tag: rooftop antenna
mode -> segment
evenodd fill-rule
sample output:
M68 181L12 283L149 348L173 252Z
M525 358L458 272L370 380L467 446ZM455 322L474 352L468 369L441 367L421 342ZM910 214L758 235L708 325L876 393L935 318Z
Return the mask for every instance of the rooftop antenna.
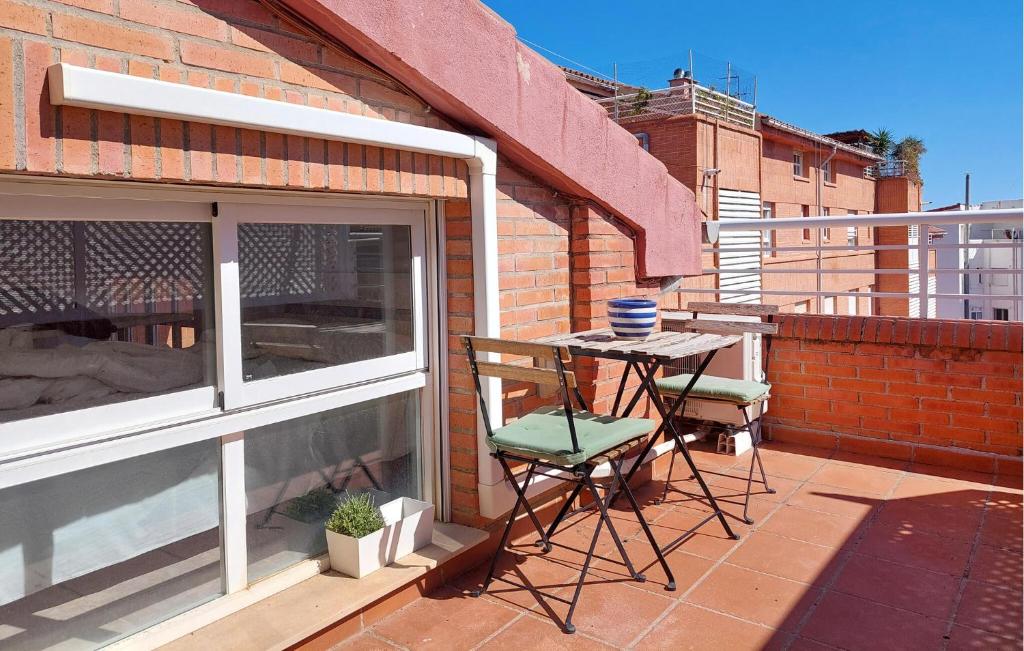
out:
M614 118L617 123L619 119L619 114L618 95L619 85L617 79L617 63L613 63L613 72L614 94Z

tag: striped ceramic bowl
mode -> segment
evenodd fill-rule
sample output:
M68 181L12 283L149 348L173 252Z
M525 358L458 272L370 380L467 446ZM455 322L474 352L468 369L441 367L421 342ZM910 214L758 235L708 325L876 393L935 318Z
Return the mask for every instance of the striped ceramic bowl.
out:
M657 318L657 301L642 299L613 299L608 301L607 310L611 328L617 337L629 339L644 339L650 335L654 329Z

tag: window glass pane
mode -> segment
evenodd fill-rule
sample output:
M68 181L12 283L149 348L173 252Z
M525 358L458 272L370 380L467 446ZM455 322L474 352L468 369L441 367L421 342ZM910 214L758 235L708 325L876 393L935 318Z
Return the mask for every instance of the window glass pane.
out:
M294 224L239 224L239 259L242 313L243 373L245 382L413 351L413 290L411 282L411 228L407 226L377 226Z
M371 491L377 505L402 496L420 498L421 482L419 392L410 392L386 397L247 431L245 437L247 524L247 540L250 581L261 578L304 559L324 553L326 549L324 523L339 499L349 492Z
M219 443L214 439L0 490L0 648L8 650L58 647L62 649L96 648L159 622L221 595L218 485Z
M215 382L212 261L210 225L193 223L31 221L0 221L0 422L15 420L211 385Z

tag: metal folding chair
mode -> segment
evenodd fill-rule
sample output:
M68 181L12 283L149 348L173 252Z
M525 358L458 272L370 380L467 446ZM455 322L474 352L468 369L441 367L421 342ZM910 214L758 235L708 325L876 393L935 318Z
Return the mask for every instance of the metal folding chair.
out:
M684 331L720 334L733 334L748 333L762 335L762 377L757 381L722 377L704 374L696 382L687 397L730 404L738 408L743 417L744 425L720 423L729 435L746 430L751 438L752 452L744 503L743 520L750 525L755 521L748 515L754 468L756 462L766 492L770 494L775 492L768 484L759 450L763 438L761 420L766 402L770 396L771 385L767 381L772 336L778 332L778 324L771 322L778 311L777 306L733 304L706 302L691 302L686 309L694 314L692 319L674 320L673 324ZM656 380L656 385L660 393L667 396L676 396L691 382L692 374L681 374ZM700 313L717 315L759 317L761 321L727 321L696 318ZM674 465L676 451L674 448L669 473ZM756 414L752 419L748 413L756 409ZM666 496L671 482L666 481Z
M569 476L569 480L588 490L599 510L599 518L571 601L553 597L570 604L563 628L569 633L576 631L572 620L602 529L606 525L628 571L633 579L643 582L646 578L636 571L608 513L608 500L620 489L627 498L668 579L668 590L675 590L674 577L643 516L632 492L622 479L621 470L624 455L631 448L642 443L655 426L651 419L599 416L588 411L573 372L565 370L571 359L566 347L474 337L463 337L487 430L487 445L500 464L507 480L516 493L516 500L481 589L474 592L474 597L483 594L493 580L498 559L504 551L517 515L524 508L541 539L536 543L546 552L551 550L550 536L555 532L545 531L524 494L537 468L564 470ZM561 397L562 407L542 407L500 428L492 429L480 384L481 375L557 387ZM477 360L478 352L501 353L533 359L533 366ZM592 476L595 468L607 461L614 475L603 499ZM509 463L526 463L525 480L520 484ZM552 367L540 367L538 361L550 363ZM573 408L573 397L580 408ZM563 513L570 506L567 500Z

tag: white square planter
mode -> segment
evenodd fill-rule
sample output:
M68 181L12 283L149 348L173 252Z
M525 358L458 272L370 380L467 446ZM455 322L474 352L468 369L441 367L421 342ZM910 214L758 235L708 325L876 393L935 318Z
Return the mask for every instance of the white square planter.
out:
M435 508L433 504L409 498L402 497L383 504L380 509L386 525L383 529L358 539L326 530L331 569L358 579L431 543Z

